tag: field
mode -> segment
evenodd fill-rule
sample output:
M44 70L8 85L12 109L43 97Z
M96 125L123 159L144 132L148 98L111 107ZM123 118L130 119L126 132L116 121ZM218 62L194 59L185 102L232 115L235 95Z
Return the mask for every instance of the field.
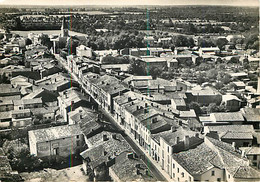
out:
M30 31L11 31L11 32L19 35L25 37L27 37L29 33L33 33L38 34L42 33L44 34L51 35L55 34L58 35L62 32L59 30L34 30ZM85 34L72 31L69 31L69 34L73 36L77 35L78 36L88 36Z

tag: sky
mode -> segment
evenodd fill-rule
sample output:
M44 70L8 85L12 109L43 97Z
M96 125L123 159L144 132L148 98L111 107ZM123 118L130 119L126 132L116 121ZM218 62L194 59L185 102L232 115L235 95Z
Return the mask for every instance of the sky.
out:
M259 0L0 0L0 5L225 5L244 6L259 6Z

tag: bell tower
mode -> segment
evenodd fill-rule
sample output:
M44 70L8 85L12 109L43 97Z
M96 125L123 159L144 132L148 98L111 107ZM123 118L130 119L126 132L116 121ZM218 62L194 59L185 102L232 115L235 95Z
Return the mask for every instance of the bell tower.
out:
M63 17L61 29L61 37L68 37L69 35L68 27L68 23L66 22L65 17Z

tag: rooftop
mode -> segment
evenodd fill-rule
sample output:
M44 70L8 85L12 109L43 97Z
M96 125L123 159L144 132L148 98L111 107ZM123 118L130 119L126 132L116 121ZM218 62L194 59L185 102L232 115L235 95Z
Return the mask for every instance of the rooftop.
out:
M82 134L79 125L65 125L63 126L59 126L42 129L33 130L29 131L28 132L29 135L35 138L36 143L50 141L73 136Z
M247 122L260 122L260 108L242 108L241 111Z
M210 116L212 119L213 117L215 121L218 122L240 122L238 121L243 122L244 120L244 119L243 115L239 112L229 112L225 113L211 113Z
M115 160L115 164L111 166L111 169L121 181L140 181L138 180L145 181L155 181L154 177L151 174L151 173L147 167L143 162L141 159L130 159L128 158L128 154L132 154L130 152L126 151L124 152L123 152L118 156L117 156ZM137 171L138 169L140 174L137 174ZM145 172L148 171L148 173Z

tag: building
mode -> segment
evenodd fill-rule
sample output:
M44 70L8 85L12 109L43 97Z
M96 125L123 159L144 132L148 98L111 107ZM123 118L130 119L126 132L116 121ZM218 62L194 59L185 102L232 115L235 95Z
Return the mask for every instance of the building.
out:
M83 170L87 173L85 174L94 176L94 180L102 180L101 175L102 177L102 173L108 172L110 166L111 167L115 162L115 158L125 151L133 151L131 147L130 146L120 134L113 133L105 131L102 132L97 134L87 139L86 143L88 148L84 151L80 153L80 154L83 159Z
M227 110L232 112L237 111L240 109L241 105L241 100L234 95L222 95L222 100L221 104L225 105L225 106Z
M188 102L193 102L191 101L197 102L203 105L210 105L208 104L213 103L220 104L222 99L222 95L217 91L214 90L210 88L203 88L199 90L190 90L186 92Z
M223 125L227 124L242 125L243 121L244 123L244 118L242 114L239 112L224 112L226 113L220 112L222 113L218 112L220 113L211 113L209 118L210 120L210 122L208 123L204 123L204 125Z
M62 126L59 126L42 129L40 129L28 131L29 140L30 154L38 157L53 156L61 156L66 157L72 154L75 154L80 153L84 145L84 138L79 126L77 125L66 125Z
M77 90L78 89L73 87L71 88L66 90L62 92L60 92L60 96L58 98L58 103L60 110L60 114L63 118L65 122L69 122L69 120L68 113L75 110L77 108L81 106L84 107L90 106L90 97L86 98L82 93Z
M243 158L239 152L232 147L232 145L228 144L222 142L206 136L203 143L199 145L195 148L183 152L172 154L172 176L173 180L178 181L207 181L211 182L222 181L260 181L260 172L256 170L249 166L249 161L245 158Z
M260 169L260 148L258 147L241 147L239 148L242 152L250 161L250 165L257 168L258 169Z
M43 107L42 103L42 99L40 98L35 98L33 99L27 99L15 100L13 101L14 105L14 110L20 110L34 108L39 108Z
M135 153L126 151L125 151L118 155L115 159L114 164L110 167L109 168L109 174L112 179L114 182L133 181L155 181L155 179L153 175L149 169L146 165L141 159L137 157Z
M67 18L63 17L61 29L61 37L68 37L69 36L68 23L67 21L66 23L66 19Z
M171 158L171 154L176 153L187 150L203 142L203 140L198 137L198 133L197 135L196 132L185 130L181 127L178 128L173 126L171 130L159 133L160 134L153 135L152 139L154 146L152 146L152 152L154 153L154 157L159 163L161 168L171 176L172 176L172 170L171 165L172 167ZM158 153L156 152L156 148L160 149L159 150ZM155 148L156 144L157 142L157 148L156 146Z
M242 107L241 112L245 119L245 123L248 124L253 125L254 129L260 129L260 108L243 108Z
M203 47L205 48L200 48L199 51L199 55L202 56L204 54L214 55L219 52L220 52L220 49L217 47Z
M218 139L224 142L232 144L235 147L245 147L252 146L254 137L253 138L254 130L254 129L252 125L221 125L219 126L206 126L204 127L204 131L205 135L213 136Z
M83 56L90 58L92 57L92 49L83 45L81 45L77 47L76 50L76 55L80 57L84 57Z

